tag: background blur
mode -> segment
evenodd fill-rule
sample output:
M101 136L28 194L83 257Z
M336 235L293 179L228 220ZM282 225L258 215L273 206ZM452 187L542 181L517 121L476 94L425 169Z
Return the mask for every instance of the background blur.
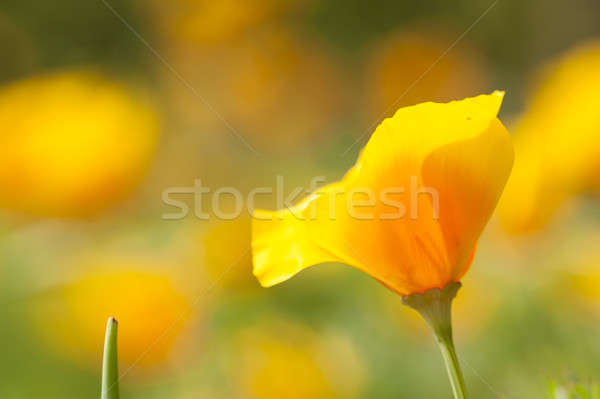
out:
M196 178L212 189L230 185L246 193L256 186L274 187L277 174L285 177L285 192L307 185L315 174L335 181L350 167L377 123L400 107L428 100L447 101L501 89L507 92L500 116L514 136L517 156L514 172L497 213L482 238L478 255L455 304L456 339L471 393L478 398L541 398L547 395L548 380L587 382L600 374L600 206L600 3L593 0L412 1L308 0L152 0L30 1L2 0L0 14L0 398L98 397L103 333L108 315L119 318L123 398L442 398L451 396L440 355L422 321L402 306L399 298L359 271L340 265L322 265L270 290L261 289L251 275L248 216L231 221L197 219L163 220L160 215L173 210L162 202L161 193L169 187L192 186ZM202 203L205 210L231 208L226 201ZM262 195L259 206L273 208L276 199Z

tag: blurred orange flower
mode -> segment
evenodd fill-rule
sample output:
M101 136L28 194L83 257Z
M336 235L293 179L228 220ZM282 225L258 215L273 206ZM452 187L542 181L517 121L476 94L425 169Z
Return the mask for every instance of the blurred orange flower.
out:
M516 156L515 171L509 182L505 195L500 205L500 212L504 226L512 233L525 233L542 229L568 200L578 194L598 185L598 173L600 169L600 111L600 42L593 42L573 49L546 68L541 86L533 95L527 108L515 127L515 148Z
M183 73L196 87L200 87L214 110L204 104L199 104L189 91L171 78L165 79L177 112L181 113L181 117L194 126L201 126L215 138L217 133L229 139L231 135L217 113L225 119L258 151L288 151L330 137L327 132L339 115L344 98L342 90L343 72L340 65L332 54L315 40L309 40L284 27L270 27L215 48L200 47L186 50L174 55Z
M177 0L166 3L162 2L152 2L159 18L165 26L165 30L173 40L204 44L217 44L236 37L245 33L252 28L262 24L285 11L296 1L292 0L255 0L242 2L234 0L223 0L219 1L207 0Z
M472 262L477 241L495 207L512 167L513 151L509 134L496 116L501 105L503 93L495 93L443 104L427 103L400 109L394 116L381 123L362 152L356 164L341 181L325 187L293 207L275 212L256 211L253 216L253 249L254 273L263 286L271 286L286 280L307 267L326 262L341 262L359 268L402 296L419 293L460 281ZM405 205L409 196L412 203Z
M340 75L335 63L327 52L313 43L305 41L285 30L280 29L272 32L268 32L245 42L234 56L227 77L226 84L230 91L232 111L237 110L240 118L253 128L263 127L264 123L273 118L281 127L293 120L301 126L287 125L285 135L268 122L269 134L275 139L292 134L299 134L298 129L314 132L335 108L340 99L336 84Z
M376 46L371 57L368 73L368 89L371 94L372 109L376 117L386 110L390 112L401 106L413 105L426 101L438 101L443 102L465 97L474 92L479 92L486 89L486 70L474 53L463 45L446 52L451 43L448 38L453 35L431 33L432 28L395 33Z
M76 217L92 215L108 208L124 198L141 178L146 170L154 152L158 134L158 120L156 112L142 97L134 95L124 87L101 76L84 72L66 72L54 75L35 77L14 83L0 90L0 146L2 153L0 157L0 206L9 210L40 216Z
M92 268L79 279L61 288L59 292L50 294L34 312L35 320L39 325L38 330L47 345L81 363L96 366L97 360L102 352L103 336L102 325L104 320L112 316L119 320L119 359L125 368L136 362L142 369L164 364L184 324L178 319L189 309L190 301L177 287L167 275L152 271L157 268L151 262L120 260L97 260L92 263ZM90 265L80 265L85 268Z

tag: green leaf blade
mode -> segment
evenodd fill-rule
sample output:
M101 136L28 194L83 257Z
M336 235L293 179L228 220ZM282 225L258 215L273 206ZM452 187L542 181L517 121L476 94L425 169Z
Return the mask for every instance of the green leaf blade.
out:
M107 323L104 348L102 372L101 395L101 399L119 399L119 391L118 382L119 378L118 371L118 353L117 346L118 324L117 319L110 317Z

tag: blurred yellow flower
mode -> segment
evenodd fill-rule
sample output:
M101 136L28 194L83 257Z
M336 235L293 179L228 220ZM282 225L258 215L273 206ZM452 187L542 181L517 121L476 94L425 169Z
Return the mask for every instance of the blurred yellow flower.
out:
M568 285L571 291L577 293L577 297L590 305L600 314L600 263L598 263L595 268L590 268L587 270L576 273L570 273L568 277Z
M486 72L480 61L468 48L460 46L449 52L447 50L451 43L448 38L453 35L432 33L432 29L394 33L376 46L371 57L370 66L368 70L368 83L374 117L378 117L386 110L391 112L401 106L413 105L426 101L436 101L443 102L465 97L474 92L479 92L486 89Z
M364 379L364 371L363 366L354 349L343 337L333 335L321 338L299 325L280 322L243 330L233 344L236 360L232 365L241 387L241 397L256 399L307 399L355 398L359 396L361 386Z
M600 111L600 42L594 42L575 48L547 67L540 87L533 95L527 108L515 127L515 150L516 156L515 171L508 184L507 189L500 206L500 212L504 225L510 232L521 233L539 230L545 226L568 199L598 184L598 173L600 169Z
M512 167L513 151L509 134L496 116L501 105L503 93L495 93L448 103L426 103L398 110L394 116L381 123L362 152L356 164L341 181L324 187L295 206L277 212L255 211L252 225L254 273L263 286L272 286L290 278L303 269L323 262L340 262L359 268L402 296L419 293L460 281L472 262L477 241L495 207Z
M573 301L578 304L581 309L590 313L596 316L600 316L600 256L597 245L598 241L597 236L591 237L592 232L588 232L589 244L597 244L592 245L588 248L583 247L579 249L579 256L572 258L561 259L560 265L567 265L555 272L555 285L549 288L555 291L560 289L566 300Z
M103 338L102 324L108 317L113 316L119 320L119 360L125 368L138 361L137 367L148 368L165 363L184 324L180 319L182 314L189 310L190 302L180 291L167 275L152 271L157 268L151 262L133 261L122 259L115 261L96 260L92 265L92 269L75 282L66 285L57 293L52 293L35 309L34 316L45 343L53 349L83 364L97 367L97 361L102 352Z
M124 87L96 74L81 72L66 72L60 74L30 78L4 87L0 91L0 207L10 210L40 216L76 217L92 215L106 209L125 197L146 171L155 149L158 132L158 120L155 110L142 98L131 93Z

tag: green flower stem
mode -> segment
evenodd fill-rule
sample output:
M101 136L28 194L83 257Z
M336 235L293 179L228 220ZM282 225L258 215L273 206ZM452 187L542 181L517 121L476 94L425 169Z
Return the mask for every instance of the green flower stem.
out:
M435 336L445 361L448 374L452 387L455 399L466 399L467 397L465 384L453 342L451 336L449 339L445 337Z
M442 289L437 288L429 290L422 294L415 294L403 297L403 303L418 311L425 320L432 331L441 350L445 363L455 399L467 399L466 390L464 380L456 353L453 341L451 322L451 305L453 300L461 286L459 282L451 282Z
M101 395L101 399L119 399L118 374L117 334L118 326L117 320L111 317L108 321L106 330L103 361L102 374Z

